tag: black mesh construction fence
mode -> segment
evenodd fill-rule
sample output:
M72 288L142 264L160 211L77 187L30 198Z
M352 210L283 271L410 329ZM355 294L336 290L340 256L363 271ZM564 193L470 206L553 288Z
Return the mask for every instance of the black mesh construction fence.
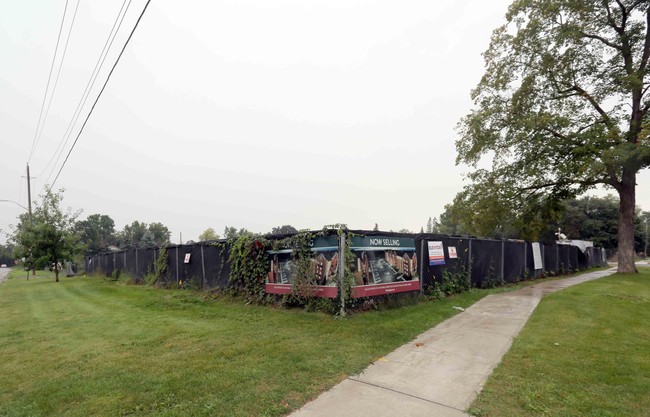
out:
M577 270L581 270L585 269L589 267L588 262L588 254L585 252L580 251L582 250L578 250L576 255L577 257Z
M149 248L147 249L138 249L135 253L136 261L135 259L136 267L136 275L138 278L142 278L149 274L153 274L155 269L154 264L157 258L157 253L160 251L153 248Z
M538 278L544 275L544 268L535 268L535 259L533 247L533 243L529 242L526 242L526 254L525 252L526 260L526 265L527 277L532 278ZM543 267L544 258L543 254L544 246L539 244L540 243L535 243L536 246L539 247L542 265Z
M471 245L471 281L473 286L481 287L493 285L503 280L503 271L502 267L503 263L503 246L502 241L473 239Z
M527 269L527 258L526 254L527 248L527 243L523 241L504 241L503 244L503 278L505 282L517 282L530 275Z
M602 248L588 247L585 254L587 258L587 267L591 268L596 267L604 266L606 263L606 259L605 254Z
M435 282L440 283L442 282L443 273L447 273L457 274L469 271L470 247L470 238L453 237L431 234L421 234L416 236L415 241L416 248L421 264L420 272L422 287L426 288ZM428 260L428 250L427 241L439 241L443 242L445 262L444 265L434 265L430 266ZM456 254L455 258L450 257L449 247L455 249Z
M204 259L201 255L202 246L198 245L187 245L178 247L179 273L179 279L184 285L188 285L202 289L204 288L205 264Z
M230 269L229 257L230 253L229 247L226 245L221 245L217 246L213 245L203 245L203 254L205 266L205 287L210 288L224 288L229 285Z
M161 252L163 250L167 250L168 266L167 273L162 277L160 278L159 282L170 284L179 282L180 275L179 274L179 267L178 256L180 256L179 246L175 246L173 247L161 248Z
M108 276L112 275L115 269L115 253L110 253L112 254L107 254L103 256L104 260L103 264L104 268L103 267L103 272Z
M133 277L139 277L137 270L137 259L135 255L136 249L128 249L123 252L125 257L125 262L124 271Z
M86 258L84 264L86 273L91 274L104 275L108 276L113 275L117 270L121 273L126 273L132 277L140 280L153 271L153 267L156 249L152 248L142 249L131 248L123 251L111 253L94 255Z
M541 248L542 252L543 262L543 269L546 274L557 274L559 270L560 266L559 253L558 245L543 244Z
M570 273L574 269L573 267L574 257L570 246L564 245L560 245L560 252L561 268L560 273ZM577 264L577 259L575 263Z
M575 246L569 246L569 270L568 272L578 271L580 268L580 259L579 261L580 256L579 255L581 252L579 248Z
M440 283L445 273L456 274L469 273L472 286L480 287L546 275L553 275L606 265L605 255L601 248L590 247L583 252L578 247L569 245L541 244L519 241L507 241L428 234L407 235L383 232L365 232L368 236L377 235L401 236L413 238L420 265L418 266L422 287L426 288L436 282ZM162 251L168 252L167 273L160 281L167 284L180 284L202 289L224 288L228 286L231 269L229 261L230 249L226 241L215 242L202 242L189 245L180 245L157 249L151 248L133 248L118 252L90 256L85 259L85 271L90 274L111 276L117 270L128 274L139 281L154 271L154 266ZM444 265L429 265L428 241L441 241L444 249ZM535 268L533 245L538 245L543 268Z
M126 270L126 251L122 251L124 252L114 253L114 269L119 271L122 272Z

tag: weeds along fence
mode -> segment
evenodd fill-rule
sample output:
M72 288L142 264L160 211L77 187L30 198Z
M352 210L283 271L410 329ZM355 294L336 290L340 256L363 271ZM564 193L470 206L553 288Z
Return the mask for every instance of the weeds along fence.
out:
M578 246L507 240L496 240L432 234L404 234L374 231L350 231L347 235L365 238L375 238L408 239L413 242L417 261L416 267L421 289L442 281L444 274L467 274L473 286L484 287L515 282L530 278L559 275L606 265L606 258L603 249L591 247L582 250ZM231 242L223 240L211 242L202 242L184 245L176 245L163 248L135 248L85 257L85 271L89 274L104 274L108 277L126 273L137 282L143 282L154 274L156 262L160 263L160 257L166 255L165 269L158 280L161 284L191 286L198 289L222 289L228 287L231 269L229 259ZM440 242L444 254L432 265L428 246L429 242ZM271 240L281 237L266 236Z
M183 282L201 289L223 288L227 287L230 273L229 256L229 248L225 241L218 245L210 242L204 242L187 245L169 246L165 248L134 248L117 252L100 254L85 258L85 271L89 274L103 274L107 276L114 276L118 274L127 274L137 282L143 282L149 277L154 277L157 263L165 250L166 259L164 271L160 279L161 283L179 283Z

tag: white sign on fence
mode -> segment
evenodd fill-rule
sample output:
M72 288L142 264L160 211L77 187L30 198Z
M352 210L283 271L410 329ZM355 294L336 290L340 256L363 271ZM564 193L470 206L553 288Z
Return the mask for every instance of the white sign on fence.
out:
M534 242L530 245L532 245L534 268L535 270L539 270L543 269L543 263L541 254L540 245L538 242Z

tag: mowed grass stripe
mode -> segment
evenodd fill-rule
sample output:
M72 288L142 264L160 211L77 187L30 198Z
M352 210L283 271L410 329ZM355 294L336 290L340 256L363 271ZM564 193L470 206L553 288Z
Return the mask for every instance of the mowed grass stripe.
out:
M488 293L474 292L444 300L354 316L350 319L340 320L324 314L243 305L239 299L204 300L200 294L178 290L158 290L109 282L96 278L65 278L58 285L51 279L10 279L0 286L0 403L0 415L187 415L278 416L298 407L324 390L458 311L451 306L467 307Z
M642 268L640 274L619 274L575 286L544 298L502 362L489 379L483 391L471 409L474 414L482 416L586 416L601 417L616 416L647 417L650 413L650 312L650 268Z

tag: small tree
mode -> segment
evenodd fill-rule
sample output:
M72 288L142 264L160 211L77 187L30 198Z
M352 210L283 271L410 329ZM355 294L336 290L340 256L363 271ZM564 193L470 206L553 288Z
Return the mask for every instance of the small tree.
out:
M220 238L219 236L214 229L210 227L201 233L198 238L199 241L205 241L216 240Z
M271 233L272 235L281 234L293 234L298 233L298 230L294 227L290 225L285 225L277 227L273 227Z
M75 231L75 222L80 212L72 212L69 208L64 212L60 206L62 200L63 190L55 193L48 189L40 203L36 203L31 220L28 214L19 215L20 222L15 228L11 239L18 247L16 253L28 259L28 263L35 267L44 267L50 265L54 267L56 282L59 282L59 267L67 260L71 260L82 251L83 247Z
M242 228L238 230L234 227L230 227L226 226L224 230L224 238L229 240L231 239L235 239L239 237L247 235L252 236L252 232L251 232L244 228Z

